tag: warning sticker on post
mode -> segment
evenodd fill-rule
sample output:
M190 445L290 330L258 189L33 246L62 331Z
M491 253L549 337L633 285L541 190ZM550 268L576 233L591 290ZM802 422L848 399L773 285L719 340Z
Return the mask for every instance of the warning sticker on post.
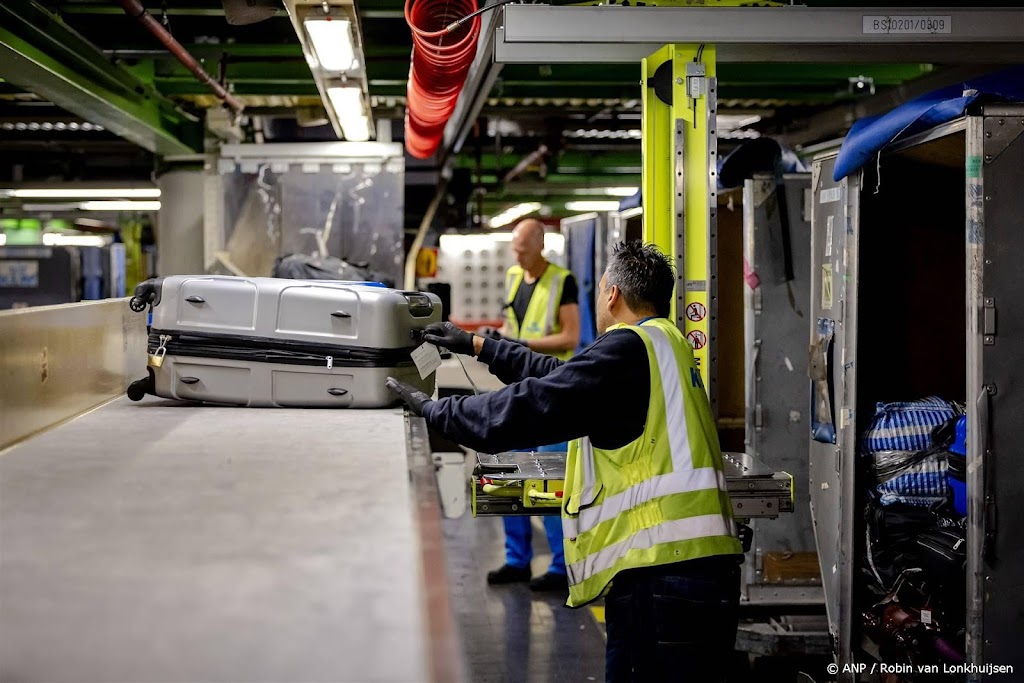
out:
M421 379L424 379L437 370L441 365L441 358L436 346L429 343L423 343L411 353L411 357L415 364L419 372Z

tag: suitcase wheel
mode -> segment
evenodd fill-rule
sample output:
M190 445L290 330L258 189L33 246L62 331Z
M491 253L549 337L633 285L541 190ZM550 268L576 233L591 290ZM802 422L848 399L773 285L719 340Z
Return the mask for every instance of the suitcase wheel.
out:
M127 389L127 395L129 399L136 402L142 400L146 394L152 392L152 377L148 377L131 383Z

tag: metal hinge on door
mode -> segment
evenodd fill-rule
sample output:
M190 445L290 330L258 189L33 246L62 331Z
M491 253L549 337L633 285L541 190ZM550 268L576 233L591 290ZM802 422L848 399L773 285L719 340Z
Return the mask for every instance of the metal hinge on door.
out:
M983 299L982 318L982 326L983 341L984 345L994 345L996 332L996 310L993 297L987 297Z

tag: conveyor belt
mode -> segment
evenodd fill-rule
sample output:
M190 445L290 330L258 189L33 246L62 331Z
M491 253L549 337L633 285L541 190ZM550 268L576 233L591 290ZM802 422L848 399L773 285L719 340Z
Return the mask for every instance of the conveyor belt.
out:
M136 405L121 399L0 453L0 681L425 681L431 679L424 595L422 556L409 488L405 419L401 411L266 410L185 406L150 398Z

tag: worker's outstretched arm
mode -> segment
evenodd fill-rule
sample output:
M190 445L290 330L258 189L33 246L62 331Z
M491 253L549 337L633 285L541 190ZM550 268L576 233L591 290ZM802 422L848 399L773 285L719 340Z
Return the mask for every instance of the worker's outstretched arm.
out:
M546 355L532 352L519 342L492 339L470 334L449 322L431 324L425 329L424 341L447 348L454 353L479 356L481 361L486 363L493 374L507 384L519 381L528 377L543 377L560 365L561 361Z
M559 307L559 320L561 328L559 332L536 339L522 340L531 350L546 353L558 353L575 350L579 342L580 331L579 308L577 303L564 304Z
M561 363L543 377L529 377L496 391L474 396L456 396L426 403L421 411L431 427L454 441L483 452L492 453L558 443L582 436L598 434L607 429L630 432L631 436L614 445L628 442L642 431L647 402L631 399L631 391L649 392L646 353L639 336L627 331L617 331L603 337L569 362ZM503 354L525 362L526 357L540 356L509 342L487 340L480 354L485 361L488 353ZM627 417L638 410L639 416Z
M532 351L520 342L474 337L474 347L479 360L487 365L491 373L505 384L509 384L529 378L542 378L555 370L564 363L555 357Z

